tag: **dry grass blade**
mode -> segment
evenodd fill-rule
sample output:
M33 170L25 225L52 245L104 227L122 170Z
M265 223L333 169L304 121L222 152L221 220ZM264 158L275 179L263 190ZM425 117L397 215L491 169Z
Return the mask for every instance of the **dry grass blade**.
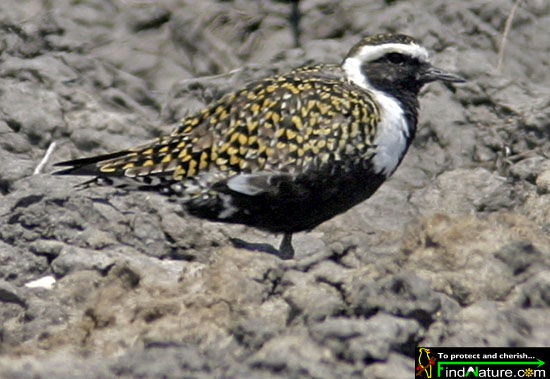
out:
M56 142L52 142L49 146L44 156L37 166L36 167L33 173L33 175L39 174L42 170L48 161L56 146Z
M506 21L500 45L498 56L497 70L501 70L503 62L505 49L509 32L516 12L522 0L516 0L510 12Z

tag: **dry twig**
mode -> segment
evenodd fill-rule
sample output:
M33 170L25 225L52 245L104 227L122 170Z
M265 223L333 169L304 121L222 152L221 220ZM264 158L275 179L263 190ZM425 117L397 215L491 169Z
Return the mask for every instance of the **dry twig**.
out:
M516 0L510 12L506 21L500 45L498 56L497 70L501 69L503 62L505 49L509 32L516 12L522 0Z
M56 146L56 142L52 142L49 146L44 156L37 166L36 167L33 173L33 175L39 174L42 170L46 164L54 150Z

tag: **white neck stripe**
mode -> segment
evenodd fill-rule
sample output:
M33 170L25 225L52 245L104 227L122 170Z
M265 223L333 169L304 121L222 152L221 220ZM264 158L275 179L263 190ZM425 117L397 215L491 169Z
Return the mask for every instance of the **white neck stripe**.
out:
M355 57L364 62L368 62L376 60L389 53L399 53L410 56L424 62L428 60L428 51L423 47L413 43L412 44L392 43L385 43L387 44L375 45L366 45L361 47Z
M346 58L342 66L343 69L346 73L349 80L360 87L366 89L373 89L371 85L368 82L366 76L362 72L361 67L362 61L358 58L354 56Z
M366 61L375 60L389 52L398 52L417 57L425 61L428 56L425 49L417 45L390 44L375 46L364 46L359 50L359 54L350 56L344 60L342 67L350 81L372 94L380 110L380 120L374 142L379 148L373 159L373 165L374 171L387 177L393 173L399 164L407 148L411 131L403 111L402 104L392 96L376 89L370 84L361 69L361 65Z

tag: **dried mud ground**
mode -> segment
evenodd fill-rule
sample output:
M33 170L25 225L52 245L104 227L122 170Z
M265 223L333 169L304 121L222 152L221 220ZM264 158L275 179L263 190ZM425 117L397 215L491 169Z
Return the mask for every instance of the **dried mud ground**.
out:
M413 375L413 346L545 346L550 340L550 57L550 1L522 1L511 23L501 66L497 69L502 36L513 1L300 1L299 47L290 22L291 4L281 1L192 1L24 0L0 4L0 378L84 377L89 378L128 377L333 377L404 378ZM176 120L250 80L312 62L337 62L363 34L396 31L415 36L431 49L438 65L462 73L469 81L458 86L431 85L422 92L420 131L401 167L373 198L313 230L295 237L296 259L288 261L230 247L229 238L235 236L252 241L277 243L278 238L248 228L205 222L185 216L177 206L151 193L122 194L110 188L74 189L82 178L52 177L52 162L107 152L137 144L169 131ZM44 166L40 164L49 146L51 154Z

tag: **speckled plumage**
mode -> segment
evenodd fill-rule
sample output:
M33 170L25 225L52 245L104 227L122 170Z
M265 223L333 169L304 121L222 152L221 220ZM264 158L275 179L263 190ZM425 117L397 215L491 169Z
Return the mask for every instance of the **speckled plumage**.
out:
M417 43L409 37L400 35L377 35L363 40L350 51L343 65L319 65L307 66L253 83L216 101L197 114L184 119L171 134L156 139L145 145L107 155L59 163L72 167L58 173L65 174L96 175L96 181L126 183L138 189L159 191L178 198L191 214L210 220L245 224L285 235L281 256L287 258L293 255L290 237L295 232L311 229L369 197L396 168L414 135L418 106L416 95L423 82L412 88L396 88L401 92L386 97L381 91L387 92L385 88L371 87L367 78L360 80L362 69L355 57L371 53L361 47L390 44L402 46L407 55L410 47ZM402 138L396 153L393 145L396 138ZM380 133L381 125L389 131ZM387 148L379 146L375 143L387 144Z
M156 139L149 144L132 150L130 154L102 163L98 170L107 174L115 174L119 172L131 177L169 173L171 178L178 181L187 178L193 178L202 173L216 171L230 175L261 170L277 171L292 174L325 164L330 161L339 161L346 155L359 151L372 144L373 133L379 118L377 107L370 96L345 82L339 66L310 66L252 84L237 92L226 96L203 110L198 115L184 119L180 126L169 135Z

